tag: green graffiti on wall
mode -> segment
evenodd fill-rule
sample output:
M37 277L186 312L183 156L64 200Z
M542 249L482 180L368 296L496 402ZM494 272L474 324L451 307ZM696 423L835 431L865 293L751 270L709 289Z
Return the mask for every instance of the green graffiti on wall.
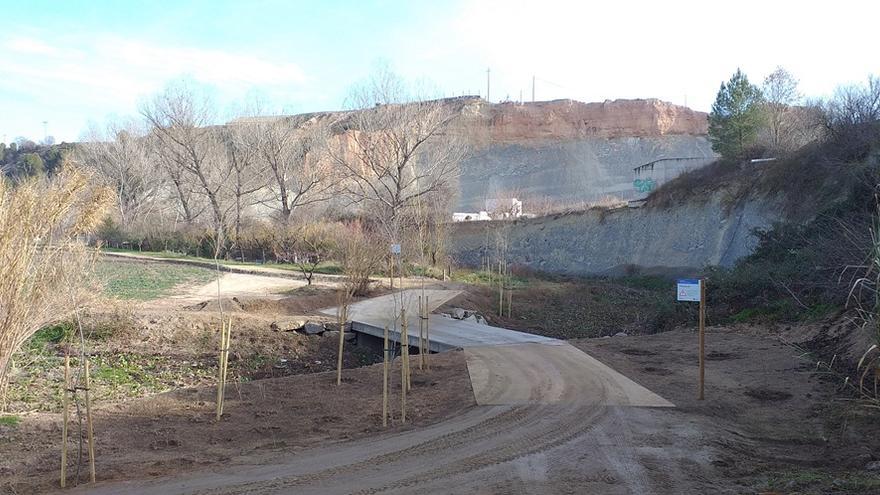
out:
M633 186L635 190L641 193L646 193L650 192L655 189L656 183L651 177L646 179L635 179L633 182Z

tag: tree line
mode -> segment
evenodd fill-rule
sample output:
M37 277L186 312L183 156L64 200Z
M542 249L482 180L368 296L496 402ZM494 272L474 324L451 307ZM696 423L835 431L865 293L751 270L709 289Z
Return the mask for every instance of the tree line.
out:
M16 179L53 174L58 171L65 157L76 145L69 143L56 144L44 143L36 143L23 137L19 137L9 143L0 143L0 171L4 176Z
M451 130L459 112L446 103L417 94L398 76L384 69L350 92L346 111L295 115L271 115L259 106L247 109L222 125L218 124L217 107L208 95L186 81L176 81L140 105L138 116L91 126L85 143L79 146L75 159L115 190L118 199L114 214L106 219L98 235L108 244L155 250L176 250L195 255L305 263L321 258L336 242L331 234L346 235L336 223L355 224L393 244L407 244L409 253L430 254L436 261L442 236L429 235L429 230L439 229L448 214L461 159L467 151L467 140Z
M714 151L726 158L754 158L764 156L787 155L811 143L824 142L837 147L851 158L864 154L880 134L880 79L870 75L864 84L850 84L839 86L831 97L826 99L805 98L798 89L798 80L784 68L778 66L760 85L752 84L740 68L720 87L708 118L710 139Z

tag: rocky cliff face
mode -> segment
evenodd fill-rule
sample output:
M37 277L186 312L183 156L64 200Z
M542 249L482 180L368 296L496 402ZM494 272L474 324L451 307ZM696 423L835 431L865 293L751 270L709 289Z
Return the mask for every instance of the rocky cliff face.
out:
M525 212L536 212L535 205L560 207L598 201L640 199L661 184L688 170L703 166L716 158L707 140L707 114L655 99L623 100L589 103L567 100L527 103L489 103L477 97L459 97L442 100L461 115L455 122L453 131L467 137L473 152L462 162L455 211L478 211L485 208L486 200L516 197L522 201ZM290 117L302 125L317 121L334 122L341 130L350 112L325 112ZM635 168L656 161L655 165L639 172ZM347 139L347 134L339 134L336 139Z
M707 114L657 100L620 100L591 103L564 100L519 104L513 103L491 104L479 99L455 99L461 107L460 132L466 133L473 145L473 153L462 163L457 211L479 211L488 199L510 197L522 199L525 212L533 212L536 204L572 205L599 201L640 199L661 184L689 170L706 165L716 158L707 137ZM653 166L637 172L636 168L655 161Z
M529 145L594 138L660 137L674 135L703 136L707 135L707 114L655 99L621 100L587 103L570 100L558 100L545 102L492 104L476 98L463 100L462 108L463 122L478 147L508 144Z
M496 239L503 238L509 247L508 258L512 264L530 268L541 272L574 275L621 275L634 268L640 272L675 275L691 275L707 265L731 266L738 259L751 253L758 243L752 229L765 229L781 219L778 207L768 200L752 200L731 208L726 207L718 197L706 202L687 203L673 208L624 208L607 211L593 211L510 222L476 222L455 224L452 231L451 254L456 261L465 266L478 267L488 254L496 260Z

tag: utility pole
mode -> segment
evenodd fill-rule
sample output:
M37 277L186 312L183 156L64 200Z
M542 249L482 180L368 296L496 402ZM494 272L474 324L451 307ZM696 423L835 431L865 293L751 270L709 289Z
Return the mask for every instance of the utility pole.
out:
M487 68L487 86L486 101L490 103L490 68Z
M532 80L532 101L534 104L535 100L535 75L533 75Z

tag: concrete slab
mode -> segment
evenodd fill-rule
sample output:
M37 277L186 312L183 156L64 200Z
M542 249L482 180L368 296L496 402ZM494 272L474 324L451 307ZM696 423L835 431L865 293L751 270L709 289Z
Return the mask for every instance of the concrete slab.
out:
M422 295L422 289L411 289L379 297L361 301L350 306L349 315L353 330L382 338L386 324L389 329L389 338L395 342L400 342L400 309L405 307L408 321L409 344L417 347L419 338L418 297ZM536 335L449 318L430 313L428 324L430 351L437 352L479 346L530 343L561 344L558 340ZM459 294L458 290L424 290L424 295L428 301L429 312L435 310ZM336 315L336 308L330 308L321 312L328 315Z
M602 406L675 407L670 402L633 381L568 343L559 342L555 345L533 343L465 348L467 363L476 401L480 405L503 405L585 403Z
M673 404L566 342L551 338L434 315L429 315L430 350L440 352L460 348L465 350L469 372L476 400L479 405L567 404L580 403L601 406L674 407ZM392 317L403 307L407 309L410 346L418 346L418 296L422 295L422 290L407 290L359 302L350 307L350 316L354 330L381 338L387 324L392 341L400 342L400 319ZM427 290L423 293L428 299L429 310L434 310L457 295L459 291L443 290ZM324 314L335 315L335 308L330 308Z

